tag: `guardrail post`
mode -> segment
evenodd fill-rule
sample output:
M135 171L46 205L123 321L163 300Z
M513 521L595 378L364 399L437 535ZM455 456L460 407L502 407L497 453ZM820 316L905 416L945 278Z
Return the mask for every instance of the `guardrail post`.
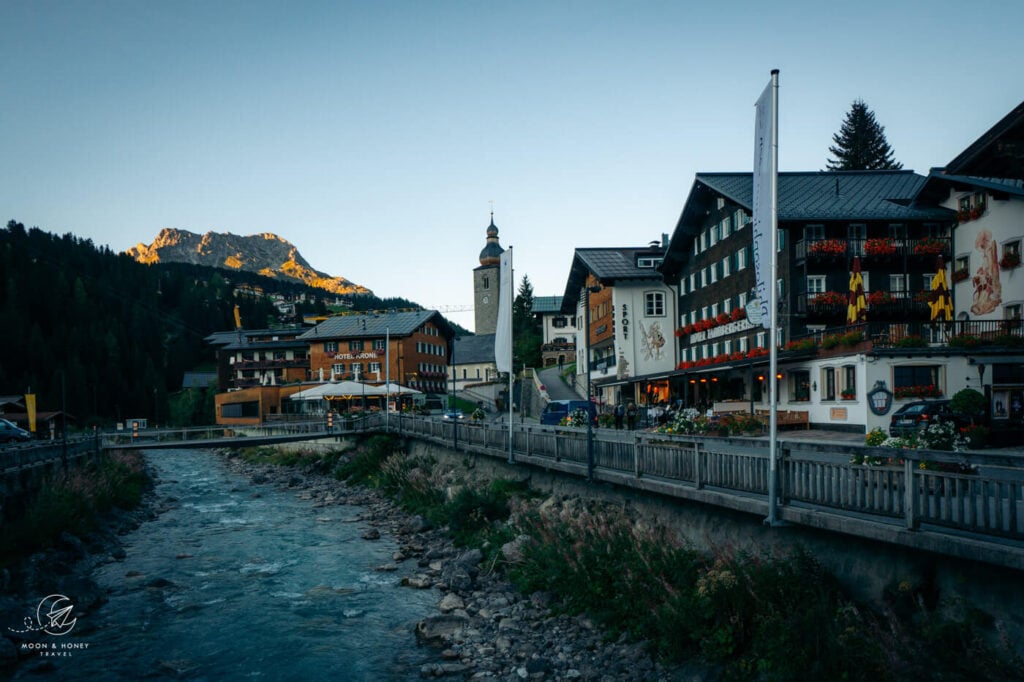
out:
M909 530L916 530L918 523L916 516L917 497L917 487L914 480L914 462L909 458L904 458L903 462L904 472L904 511L905 527Z
M703 489L703 459L699 441L695 441L693 449L694 465L694 480L696 489Z
M632 450L633 458L633 465L635 479L640 477L640 460L639 456L640 452L640 434L635 432L633 434L633 446Z

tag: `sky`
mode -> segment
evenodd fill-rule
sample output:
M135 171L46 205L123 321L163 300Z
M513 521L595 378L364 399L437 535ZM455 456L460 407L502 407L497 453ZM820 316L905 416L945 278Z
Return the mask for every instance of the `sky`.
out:
M70 233L118 251L153 240L162 228L251 234L270 231L292 242L314 268L362 284L379 296L408 298L473 329L472 304L472 279L492 210L502 246L512 248L517 289L525 274L537 296L563 295L575 247L640 246L672 233L697 172L751 170L755 100L779 68L779 171L824 170L832 141L854 99L863 99L876 115L899 162L920 173L944 165L1024 99L1024 75L1018 52L1024 4L1015 0L893 0L850 3L724 0L713 2L428 1L96 0L0 0L0 217L56 233Z

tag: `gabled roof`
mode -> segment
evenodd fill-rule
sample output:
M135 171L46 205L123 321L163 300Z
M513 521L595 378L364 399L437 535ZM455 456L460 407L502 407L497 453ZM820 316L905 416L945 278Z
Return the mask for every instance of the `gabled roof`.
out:
M483 334L459 337L455 341L452 362L453 366L472 364L491 363L495 362L495 334Z
M533 297L532 314L551 314L560 312L563 296L545 296L543 297Z
M918 196L918 201L929 201L937 203L947 199L950 187L965 190L984 190L996 196L1013 196L1024 197L1024 180L1009 178L987 178L950 174L946 169L938 168L930 171L927 181L922 187Z
M419 311L356 315L343 315L329 318L297 337L308 342L327 339L346 338L382 338L386 333L397 337L410 335L429 320L438 327L447 339L455 334L446 319L437 311L424 310Z
M1024 178L1024 102L1018 105L955 158L946 165L946 172L952 175L958 175L1007 178Z
M927 178L908 170L893 171L847 171L785 172L778 175L778 221L780 225L787 222L874 221L952 221L956 214L951 210L931 205L918 205L913 202ZM753 174L749 172L734 173L701 173L697 174L671 239L661 271L670 278L686 259L693 240L704 226L708 212L714 210L718 198L724 197L752 214Z
M894 171L795 172L778 173L778 221L915 220L949 220L950 216L947 210L929 206L921 207L909 206L926 178L911 171ZM752 173L701 173L696 176L696 181L738 204L748 211L752 211L753 180Z
M574 257L562 302L561 311L565 313L573 313L579 297L579 292L587 280L587 275L592 274L603 286L612 286L625 280L645 280L661 282L662 276L658 270L649 267L641 268L636 265L638 257L663 257L665 252L662 246L645 246L641 247L621 247L579 248L575 250Z

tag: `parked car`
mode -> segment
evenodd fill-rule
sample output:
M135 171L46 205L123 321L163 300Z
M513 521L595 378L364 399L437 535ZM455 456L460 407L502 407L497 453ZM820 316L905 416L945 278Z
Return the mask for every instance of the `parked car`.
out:
M581 409L588 411L591 418L592 424L597 425L597 417L596 408L593 403L582 400L556 400L548 403L540 417L541 424L546 425L557 425L570 414L576 410Z
M919 432L925 429L930 425L940 421L947 421L955 423L958 427L964 425L962 419L956 417L950 408L950 400L924 400L908 403L899 408L891 417L889 430L890 436L904 436Z
M444 411L442 418L445 421L461 421L465 419L464 413L460 410L456 409L449 409Z
M27 441L32 440L32 434L13 423L5 419L0 419L0 442L8 443L14 441Z

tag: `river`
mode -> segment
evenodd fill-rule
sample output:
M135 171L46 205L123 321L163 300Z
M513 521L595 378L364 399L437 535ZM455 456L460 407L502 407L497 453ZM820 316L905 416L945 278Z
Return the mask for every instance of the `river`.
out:
M224 468L221 459L208 451L181 450L152 453L149 458L158 475L157 500L172 500L171 508L124 537L125 560L101 565L92 576L109 594L109 601L92 614L82 614L71 633L55 639L72 655L51 660L51 672L64 680L127 680L150 679L203 680L246 679L287 680L291 679L396 680L419 679L419 667L437 654L417 647L413 632L414 622L436 612L437 592L399 587L399 581L415 567L380 573L374 568L391 562L398 545L384 537L372 542L360 538L366 527L357 520L361 508L348 506L313 507L312 501L299 499L295 490L278 490L269 485L256 485ZM20 669L21 677L33 679L31 662Z

